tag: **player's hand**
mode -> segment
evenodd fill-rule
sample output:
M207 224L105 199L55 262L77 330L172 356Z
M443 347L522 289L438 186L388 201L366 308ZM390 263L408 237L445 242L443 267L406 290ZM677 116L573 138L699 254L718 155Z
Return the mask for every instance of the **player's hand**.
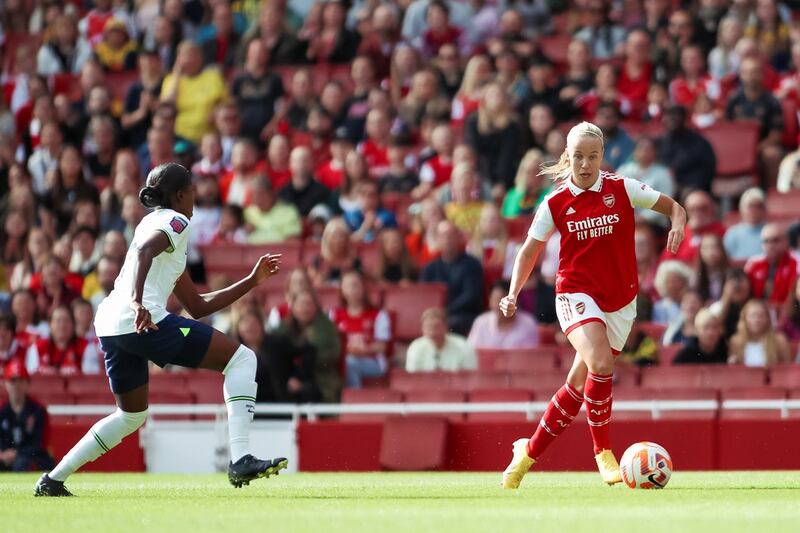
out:
M280 262L281 254L266 254L261 256L253 269L251 275L257 284L259 284L269 277L279 272L280 268Z
M158 326L153 321L150 312L141 303L133 302L131 306L135 313L135 318L134 322L135 330L137 334L151 330L159 330Z
M678 249L680 245L684 239L684 229L681 227L676 227L671 229L668 235L667 245L667 249L672 253L677 253Z
M513 316L516 310L516 297L512 295L507 295L506 297L502 298L499 305L501 310L503 314L506 318Z

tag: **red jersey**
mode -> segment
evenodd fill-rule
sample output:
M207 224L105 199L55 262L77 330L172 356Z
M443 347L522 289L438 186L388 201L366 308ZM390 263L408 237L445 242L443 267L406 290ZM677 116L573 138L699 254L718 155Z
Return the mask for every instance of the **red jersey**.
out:
M432 183L434 187L438 187L449 182L453 168L452 160L448 163L443 162L441 156L437 155L424 163L421 167L419 177L421 182L428 183Z
M92 358L97 359L97 350L85 339L76 336L64 349L59 348L51 339L40 339L30 348L27 356L28 360L28 370L32 373L56 373L66 375L80 374L87 369L87 364L92 364L88 359ZM87 358L86 365L83 358Z
M753 298L765 299L774 306L783 305L791 295L800 270L800 263L795 256L787 252L772 268L766 256L762 255L751 257L745 265L745 271L748 275L752 288L752 294Z
M620 72L617 84L617 89L622 96L633 103L636 107L642 107L646 104L647 94L649 89L653 71L653 65L649 63L643 66L643 70L638 78L633 78L629 76L627 69L623 66Z
M349 343L360 342L367 344L377 341L387 342L391 340L390 322L386 312L379 309L368 309L357 315L352 315L348 313L346 308L337 308L331 312L331 319L336 326L338 331L344 335L345 341L345 352Z
M669 85L669 93L672 101L689 108L693 107L698 96L705 93L713 104L720 96L721 90L720 83L708 75L691 84L687 79L680 77L673 79Z
M716 221L695 230L687 225L684 232L684 239L675 254L665 248L661 255L661 260L676 259L688 263L693 263L696 259L699 253L700 241L705 234L714 234L722 238L727 230L722 223Z
M358 151L366 160L370 175L377 176L381 176L387 172L389 167L388 150L388 146L381 146L371 139L368 139L358 145Z
M560 232L560 253L558 271L556 277L556 293L584 293L592 297L603 312L614 312L629 304L638 293L638 274L634 249L635 207L651 208L661 196L659 192L636 180L601 171L595 185L585 190L577 187L570 178L547 196L537 210L528 235L545 243L554 228Z
M333 159L317 168L316 173L317 180L331 190L336 190L342 185L344 178L344 167L333 160Z

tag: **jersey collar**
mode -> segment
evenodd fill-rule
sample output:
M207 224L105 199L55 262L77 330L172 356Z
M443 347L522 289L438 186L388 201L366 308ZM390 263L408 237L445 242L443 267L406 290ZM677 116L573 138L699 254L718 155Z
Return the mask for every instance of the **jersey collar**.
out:
M590 188L585 190L575 185L573 181L571 175L568 181L568 187L571 192L573 196L577 196L586 191L599 192L602 186L603 176L603 172L601 171L596 181Z

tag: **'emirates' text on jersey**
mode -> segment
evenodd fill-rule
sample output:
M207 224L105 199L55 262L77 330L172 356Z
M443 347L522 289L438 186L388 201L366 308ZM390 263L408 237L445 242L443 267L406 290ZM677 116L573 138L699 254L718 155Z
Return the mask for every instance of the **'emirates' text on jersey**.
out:
M169 238L170 244L169 248L154 258L145 282L142 305L150 311L153 323L157 323L167 316L166 303L178 279L185 269L187 257L187 247L189 231L189 218L171 209L158 209L143 218L136 229L122 268L115 282L113 291L99 304L95 319L95 327L97 336L115 336L134 332L134 313L130 306L132 298L136 274L133 269L134 260L140 246L156 232L161 231Z
M592 297L604 312L615 312L631 302L638 292L638 280L634 247L634 234L635 228L634 207L652 208L660 196L659 192L638 181L602 171L593 186L586 190L577 187L570 178L547 196L538 209L528 233L534 239L546 241L554 228L561 234L559 267L556 279L556 293L585 293Z

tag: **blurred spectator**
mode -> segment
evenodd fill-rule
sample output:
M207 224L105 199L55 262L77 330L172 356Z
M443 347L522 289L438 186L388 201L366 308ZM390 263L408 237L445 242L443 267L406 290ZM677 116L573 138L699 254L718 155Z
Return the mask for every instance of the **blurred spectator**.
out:
M298 146L291 151L290 162L291 180L279 192L280 199L295 206L302 216L307 216L314 206L321 203L327 203L330 197L330 191L313 177L313 163L310 149L304 146Z
M509 260L513 256L505 223L496 204L486 203L480 212L478 224L469 239L466 249L468 253L480 261L486 271L486 275L502 275Z
M544 161L545 155L541 150L534 148L527 151L521 161L515 176L514 185L506 194L502 206L502 216L506 218L514 218L518 216L526 216L534 214L538 206L551 189L550 185L544 177L539 174L541 165Z
M348 271L353 270L361 271L361 262L355 245L351 239L347 224L342 218L338 217L329 221L325 228L321 241L320 254L312 261L310 275L315 287L320 287L325 285L338 284L343 274Z
M369 172L372 177L379 178L386 174L388 170L388 146L391 136L390 125L390 120L386 113L378 109L374 109L367 114L366 131L367 136L366 140L358 145L358 150L364 157L368 166Z
M486 87L476 113L468 118L465 127L465 142L476 151L478 158L478 172L492 185L492 198L501 199L513 184L512 180L520 159L520 141L521 131L510 107L507 96L500 85L493 83Z
M113 72L131 71L135 69L137 65L138 44L131 37L123 20L113 17L107 20L104 26L101 39L95 46L94 52L97 60L106 71Z
M148 130L146 144L140 148L138 156L141 172L145 176L152 169L161 164L174 161L176 157L176 139L172 131L164 127L160 128L152 127Z
M173 103L177 109L175 132L193 143L198 143L204 134L211 129L214 107L226 97L227 91L224 80L218 71L212 68L204 69L200 50L197 44L191 41L183 41L179 47L174 67L164 80L161 92L162 101Z
M431 0L428 4L425 13L427 29L424 31L416 45L420 50L425 58L429 59L438 54L439 48L445 44L452 44L456 45L463 50L468 50L468 46L465 35L461 28L455 25L451 24L449 6L442 0Z
M492 67L489 58L484 55L475 55L468 60L465 69L462 82L452 103L451 117L455 125L461 126L473 112L477 110L486 86L492 80Z
M77 26L73 18L68 15L61 15L52 22L52 38L42 45L37 54L37 73L43 76L49 76L62 73L69 73L76 74L80 72L83 64L91 58L92 54L91 45L79 35Z
M119 143L117 137L117 125L113 119L106 115L98 115L91 118L88 127L88 137L85 141L85 149L87 177L99 190L108 185L111 178L114 159Z
M781 319L788 311L788 307L791 301L792 290L797 281L800 268L798 261L790 251L788 238L785 228L778 224L770 224L764 226L761 233L761 238L763 254L749 258L745 266L745 271L749 277L752 290L752 297L767 301L773 310Z
M290 303L290 314L281 324L275 333L284 336L299 354L313 353L314 357L314 366L311 374L313 383L319 391L323 402L334 403L339 401L342 382L340 371L341 349L339 334L334 325L321 309L313 291L303 290L295 294ZM285 366L281 369L273 367L272 375L279 377L296 377L288 365L290 361L287 355L276 353ZM302 390L303 381L297 377L297 382L289 383L289 378L282 382L286 384L287 391L296 393Z
M362 388L364 378L377 378L385 375L388 369L387 352L392 338L390 318L386 311L373 307L369 300L369 295L362 275L357 270L343 273L340 283L341 306L331 311L331 319L344 339L346 386L350 388Z
M87 374L98 374L100 370L100 357L96 347L84 339L76 335L74 319L69 307L65 305L56 306L50 315L50 337L38 340L28 348L26 356L26 368L32 374L57 374L64 375Z
M782 146L783 116L781 105L770 93L764 82L764 67L762 61L757 58L743 58L739 71L741 83L741 88L729 97L726 110L726 117L730 120L755 120L760 126L758 151L763 171L764 184L770 188L775 185L779 167L783 152Z
M776 185L777 192L785 193L800 189L800 148L783 157L779 167L778 175Z
M98 357L102 359L103 355L99 345L99 341L94 329L93 321L94 319L94 310L91 303L81 298L73 301L70 307L73 316L75 327L75 334L78 338L85 339L89 344L93 345L98 352Z
M263 244L281 242L291 238L300 236L302 229L300 215L294 206L278 200L267 177L259 176L249 183L251 203L244 211L244 219L250 230L247 241L251 244Z
M638 116L645 107L647 95L654 72L654 67L651 61L651 39L645 30L634 29L627 34L624 46L624 54L625 58L621 68L617 83L617 87L621 96L631 102L633 115Z
M82 297L91 303L95 310L100 302L113 290L116 279L119 274L121 267L121 263L109 256L102 256L98 262L93 272L89 273L85 279L82 293Z
M708 57L709 71L711 75L715 80L719 80L728 75L735 73L738 67L739 59L735 51L736 44L743 35L743 27L741 22L734 16L726 16L720 22L718 28L718 37L716 46L711 51Z
M648 335L641 327L641 321L635 318L631 331L619 356L622 361L638 366L646 366L658 363L658 342Z
M40 337L45 337L49 336L49 326L46 320L42 320L36 304L36 297L31 289L18 289L13 292L11 298L11 311L15 319L17 327L17 331L16 338L26 349Z
M212 243L223 242L243 244L247 242L247 233L244 227L244 214L241 206L234 204L227 204L222 207L220 214L219 226L213 238Z
M658 148L655 141L651 137L643 136L637 140L631 159L617 169L618 174L625 177L635 179L668 196L673 197L675 193L675 187L674 180L668 168L659 162L658 153ZM636 208L636 214L651 223L665 228L669 219L651 210Z
M666 133L660 140L659 153L662 161L671 171L677 183L679 196L684 191L690 189L700 189L707 192L711 192L711 183L716 173L716 157L710 143L699 133L687 127L687 111L683 106L672 105L665 110L663 121L666 128Z
M528 142L528 146L534 148L544 150L548 134L556 127L556 119L553 109L548 105L541 103L537 103L531 107L528 113L528 124L530 140Z
M740 268L733 268L728 272L720 300L712 304L709 309L722 320L726 339L735 333L742 308L751 296L751 286L750 281L746 273Z
M662 255L662 259L676 259L686 262L693 262L697 257L701 239L705 234L713 234L723 238L726 230L724 225L719 221L714 202L711 196L706 191L696 190L686 196L684 203L688 216L687 225L685 229L685 238L674 255L665 249Z
M205 66L215 64L222 68L234 67L237 50L241 37L235 26L230 4L226 2L217 2L212 6L211 23L214 33L199 41Z
M220 136L220 140L223 152L222 160L225 168L229 168L231 163L233 148L240 135L241 119L237 105L232 101L227 101L219 105L214 114L214 119L215 127Z
M249 348L257 355L257 368L255 380L258 386L256 396L256 402L266 402L275 401L275 394L273 390L273 382L270 375L270 363L269 358L272 354L267 347L267 337L264 330L263 319L258 309L250 308L242 311L236 318L233 327L233 334L237 341Z
M26 350L27 347L21 344L16 337L16 321L13 315L4 314L0 314L0 370L4 369L15 361L21 362L24 366Z
M364 157L355 150L351 150L345 157L345 162L342 182L338 188L331 193L330 204L336 212L344 213L358 209L357 186L361 183L370 179L368 173L368 168Z
M321 63L347 63L353 60L357 52L361 39L359 34L345 27L348 4L345 0L331 0L322 4L321 27L308 37L305 55L306 61Z
M667 326L662 341L663 345L678 344L685 344L692 337L696 337L695 320L697 313L703 306L703 300L697 291L691 290L686 290L683 295L680 302L680 311Z
M761 52L767 61L781 68L786 66L789 54L790 42L790 27L784 20L780 12L778 3L774 0L758 0L751 16L744 30L744 36L755 38Z
M409 372L425 372L442 371L455 372L467 370L477 370L477 356L474 349L461 334L453 333L448 333L448 319L443 309L436 308L431 308L424 310L421 317L422 331L422 336L414 340L410 345L406 354L405 370Z
M754 187L745 191L742 195L739 202L739 212L741 216L741 222L729 227L726 231L724 237L724 247L731 260L742 261L757 255L761 252L761 232L766 222L766 210L765 195L761 189Z
M437 225L437 235L438 247L441 251L439 258L428 263L422 270L420 281L427 282L439 282L447 284L447 315L449 328L462 335L467 334L475 318L483 309L483 270L480 262L463 251L462 237L453 222L443 221Z
M58 235L63 234L68 228L72 218L74 209L77 203L84 200L99 205L99 196L95 187L85 180L83 162L78 149L68 145L62 149L59 159L57 169L53 171L53 179L52 186L42 199L42 204L55 219Z
M313 284L308 271L305 267L301 266L291 270L287 276L284 285L284 301L270 309L266 321L268 330L273 330L277 328L283 320L289 316L290 310L290 303L296 295L303 291L313 291Z
M290 153L291 147L289 141L285 135L275 134L271 138L268 144L266 160L263 163L263 168L271 182L274 190L278 191L287 184L289 183L291 177L290 162Z
M592 90L595 78L592 67L592 58L590 45L586 41L574 38L567 47L566 60L566 69L561 78L561 84L559 88L559 112L560 118L571 118L575 111L573 103L578 96Z
M389 162L389 166L387 172L379 180L381 193L399 193L403 194L410 193L412 197L416 198L425 190L420 188L421 184L418 175L408 165L409 158L413 158L413 153L414 149L409 140L398 136L393 136L390 141L387 153Z
M710 77L706 69L704 53L701 47L696 45L692 45L680 50L680 61L681 73L671 81L669 88L671 101L692 110L699 96L704 95L714 104L719 97L721 89L718 81Z
M241 134L255 141L267 141L270 134L276 130L284 100L284 88L280 76L268 70L268 52L261 40L252 40L248 46L246 58L242 69L233 80L231 87L231 94L236 100L242 120L241 129Z
M736 334L731 337L729 363L755 367L771 366L778 363L790 362L792 355L790 345L783 333L776 331L773 325L768 304L762 300L753 299L747 302L742 310L738 324Z
M59 159L63 146L63 135L57 122L49 122L41 125L40 141L28 160L27 168L33 181L33 187L36 192L40 194L45 192L48 187L46 182L46 178L49 173L57 169Z
M68 265L68 271L77 273L84 277L94 269L99 257L99 250L97 244L98 233L94 228L87 226L78 226L72 232L72 251L70 263Z
M363 35L359 46L358 55L369 57L374 65L376 78L383 79L389 75L392 52L398 44L399 38L399 11L395 5L386 3L380 3L372 10L371 19L371 31Z
M3 230L0 236L0 263L12 265L24 259L27 251L28 237L31 229L24 212L17 210L9 210L3 218Z
M620 118L620 114L619 110L615 104L603 102L598 106L595 121L596 125L602 130L604 138L604 161L608 165L615 171L630 158L634 151L635 145L633 141L627 133L619 124Z
M454 168L449 189L451 200L444 207L445 215L458 229L467 233L473 233L477 227L481 211L486 203L479 200L480 181L473 166L469 163L461 163Z
M537 0L538 7L530 3L515 1L513 8L505 10L501 15L493 36L486 41L485 48L493 57L497 57L502 50L510 49L522 60L528 63L536 57L541 57L535 44L535 39L550 32L552 28L552 20L549 14L549 7L543 6L541 0ZM480 48L483 42L473 41L476 47ZM461 27L472 28L474 24L469 24ZM540 10L538 14L532 14L531 10Z
M301 45L285 23L287 10L286 2L264 2L261 7L257 22L246 32L241 41L237 63L241 64L251 41L257 39L261 41L268 52L268 61L271 66L300 63L302 55Z
M707 364L718 363L723 364L728 361L728 350L721 322L719 318L706 308L702 308L697 313L695 320L695 327L698 335L689 339L673 360L673 364Z
M438 124L432 129L430 137L430 145L433 155L421 165L419 179L421 183L413 192L414 198L421 198L450 181L454 165L453 159L455 146L454 132L449 124Z
M475 349L509 349L534 348L539 346L538 325L534 317L525 311L520 310L508 319L501 313L499 304L501 299L509 293L509 283L505 281L497 281L492 285L489 295L489 306L487 310L476 318L469 332L468 341Z
M318 181L331 190L336 190L341 186L344 179L345 169L345 161L347 156L353 149L353 142L346 127L339 127L334 132L330 144L330 159L316 170L316 174Z
M49 253L40 260L41 274L34 289L36 297L36 306L39 313L42 317L50 317L53 310L61 306L69 306L72 301L81 296L66 283L67 271L63 261L53 253Z
M191 167L192 174L196 177L203 178L210 178L216 181L226 170L222 159L223 155L221 141L219 134L215 132L211 132L205 134L201 140L200 147L200 151L201 159Z
M413 0L407 7L403 18L402 31L402 36L406 41L411 42L422 37L428 28L428 20L427 16L428 6L433 2L430 0ZM445 0L445 5L449 8L450 14L450 19L454 25L464 28L469 27L473 14L473 9L466 3L459 2L452 0Z
M445 217L443 210L436 200L432 198L428 198L409 207L409 213L412 217L409 226L409 231L405 238L405 242L413 261L417 265L424 265L436 257L439 253L437 231L438 225Z
M458 47L452 44L440 46L435 62L436 73L437 73L440 92L450 101L454 99L461 85L464 73L460 63L460 55Z
M30 378L22 361L16 361L5 367L3 375L8 396L8 402L0 407L0 471L7 470L18 472L33 470L50 470L55 463L47 451L46 435L48 424L47 409L28 395Z
M701 236L698 259L698 273L695 283L699 295L704 303L711 303L720 299L729 267L729 261L721 239L718 235L709 233Z
M288 126L294 130L304 130L309 112L315 102L316 96L314 91L313 82L310 70L302 68L295 72L291 81L288 98L289 104L286 112L285 119Z
M652 228L645 224L637 224L634 237L634 248L636 257L639 282L639 293L640 297L645 296L651 301L658 298L658 293L655 289L655 281L659 260L659 255L656 240L656 236Z
M592 55L598 59L608 59L622 54L626 33L624 28L614 24L609 17L610 7L608 3L603 0L586 0L584 7L580 11L580 20L581 28L573 35L577 39L584 40L592 46Z
M437 80L435 72L429 69L423 69L413 75L409 92L398 105L398 114L403 125L410 129L411 133L416 133L421 128L423 121L427 118L445 118L451 114L451 102L438 94Z
M374 276L376 280L392 283L408 283L416 280L418 271L405 244L402 233L397 228L386 228L381 230L378 237L379 253L378 265Z
M53 241L44 230L38 227L34 227L28 232L25 255L17 262L11 272L10 281L10 286L12 290L24 289L30 287L31 277L33 273L41 271L41 261L48 253L52 249Z
M654 304L652 321L666 325L673 321L680 312L680 303L684 293L690 286L693 273L689 267L680 261L668 260L662 262L658 267L655 278L654 285L661 299Z
M792 343L800 341L800 283L795 285L794 294L790 306L790 308L785 318L778 324L781 331L787 338Z
M345 212L344 218L352 232L351 238L356 241L368 243L374 241L380 231L384 228L392 228L398 226L394 214L380 206L379 184L374 181L363 181L358 184L356 190L359 205L358 209Z
M258 157L256 145L250 139L240 139L234 145L231 157L231 169L220 178L220 195L224 204L233 204L244 207L250 204L252 200L250 193L250 183L263 176L257 167Z
M780 101L787 99L794 101L796 103L800 103L800 38L794 42L791 48L791 69L783 74L778 88L774 90L775 97Z

